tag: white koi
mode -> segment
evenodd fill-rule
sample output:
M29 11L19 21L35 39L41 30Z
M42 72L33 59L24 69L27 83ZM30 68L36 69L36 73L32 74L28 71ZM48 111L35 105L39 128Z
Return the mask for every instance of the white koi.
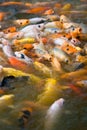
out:
M53 125L55 124L56 119L58 119L61 115L62 110L63 106L64 100L65 99L61 98L57 100L50 106L50 107L47 112L45 124L45 130L49 130L53 129Z

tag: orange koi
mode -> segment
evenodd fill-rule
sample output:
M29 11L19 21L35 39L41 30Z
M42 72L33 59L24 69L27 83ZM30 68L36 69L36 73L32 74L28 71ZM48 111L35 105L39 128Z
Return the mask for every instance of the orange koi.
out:
M78 51L75 47L75 46L67 42L64 42L62 46L61 44L61 49L67 53L68 54L72 54L77 52Z
M10 27L6 29L3 30L3 31L5 34L10 33L16 32L17 30L15 26L11 26L13 27Z
M28 63L23 62L25 61L20 60L17 58L13 56L8 58L10 64L14 67L18 69L20 69L24 70L26 68L27 64Z
M50 9L48 7L40 6L41 7L36 7L28 10L24 10L25 13L29 13L33 14L42 13L48 9Z
M79 28L74 29L71 33L70 31L71 36L75 38L82 33L82 29L78 27Z
M53 6L57 8L61 8L62 5L59 3L57 3Z
M48 9L50 10L46 10L44 13L44 15L49 15L54 14L54 10L52 9Z
M69 85L72 90L77 94L81 96L82 96L82 94L79 88L78 88L72 84Z
M47 44L48 39L45 37L43 37L42 39L41 37L42 43Z
M0 21L3 21L6 16L8 13L9 12L0 12Z
M25 49L29 50L33 49L33 45L31 44L30 44L27 43L23 44L23 49Z
M24 3L20 2L13 2L9 1L11 2L4 2L0 4L0 6L4 6L15 5L24 5ZM26 6L31 6L33 4L29 3L25 3Z
M25 26L29 24L30 23L28 19L17 19L19 20L15 20L14 23L20 26Z

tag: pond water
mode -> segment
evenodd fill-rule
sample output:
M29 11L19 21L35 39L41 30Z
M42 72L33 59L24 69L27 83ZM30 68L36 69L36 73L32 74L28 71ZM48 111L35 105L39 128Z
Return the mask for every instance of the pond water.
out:
M2 94L0 91L0 96L3 96L9 94L13 94L15 99L11 99L14 101L10 101L9 106L7 102L6 104L8 105L3 105L4 103L0 104L1 109L0 110L0 130L48 130L45 126L47 120L46 119L47 110L48 110L52 103L60 98L64 98L64 103L62 111L60 112L61 114L56 117L55 121L49 123L48 126L49 130L87 130L87 86L84 87L83 84L81 87L75 84L72 84L80 80L86 80L87 82L87 61L85 67L86 68L81 68L79 72L79 70L74 71L73 69L74 67L74 63L69 65L62 63L63 70L64 69L65 69L64 73L59 72L54 70L51 66L47 61L41 62L44 63L51 70L49 75L49 72L44 73L45 68L36 69L31 66L31 67L25 66L27 67L22 68L18 67L19 66L13 67L9 63L8 59L1 49L0 50L0 65L4 66L6 68L14 68L18 71L20 70L28 74L32 74L39 78L39 81L32 81L27 75L24 77L20 75L20 77L14 78L13 79L12 81L8 80L8 86L10 86L10 88L15 88L13 89L9 89L3 92ZM55 13L59 15L59 16L63 14L67 16L68 18L77 23L84 23L87 27L87 1L85 0L58 0L57 3L62 5L58 7L55 8ZM10 21L14 21L16 19L27 18L31 18L39 16L43 17L43 15L38 13L33 14L21 13L21 10L25 10L26 6L16 5L12 5L8 4L7 6L0 6L0 10L1 12L6 11L12 12L12 15L8 17L2 21L0 23L2 26L1 32L4 28L11 26ZM25 4L25 3L29 2L33 4L34 6L37 2L41 2L45 0L29 0L31 1L25 0L15 0L16 2L20 1ZM67 6L66 8L68 9L61 10L63 9L59 9L63 7L67 4L71 4L70 8L69 10ZM28 117L23 117L25 113L23 111L25 110L31 113ZM54 1L50 0L47 0L49 4L47 6L49 5L53 8ZM0 0L1 4L5 2L10 2L10 0ZM87 38L86 41L80 41L83 43L87 43ZM14 77L13 71L12 72L11 76L13 75ZM6 77L5 73L3 77ZM54 115L54 112L50 113ZM3 79L1 78L0 78L1 81ZM1 76L2 78L2 74L1 72ZM70 73L70 75L67 74ZM52 4L50 3L53 2ZM73 75L72 73L73 70Z

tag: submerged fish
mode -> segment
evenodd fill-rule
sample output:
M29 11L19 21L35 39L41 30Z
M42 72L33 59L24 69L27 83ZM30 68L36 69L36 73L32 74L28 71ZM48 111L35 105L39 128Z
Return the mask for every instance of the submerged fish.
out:
M58 122L58 119L61 115L62 110L63 106L64 100L63 98L59 98L61 99L56 100L50 107L47 111L47 113L45 123L45 130L53 130L53 126L55 125L56 119Z
M57 100L60 95L61 91L59 88L59 86L57 84L57 80L52 78L48 78L46 81L45 87L43 93L42 93L38 96L38 100L37 103L42 105L47 106L51 105L55 100Z
M81 87L87 87L87 80L79 80L81 81L77 81L76 84L77 85Z
M9 107L13 104L13 100L15 96L12 94L7 94L9 95L5 95L0 97L0 110L4 109L5 108Z
M46 76L51 76L52 74L52 72L50 68L49 68L45 65L39 62L35 61L34 64L35 69L43 73L44 74L46 75L44 76L48 75Z

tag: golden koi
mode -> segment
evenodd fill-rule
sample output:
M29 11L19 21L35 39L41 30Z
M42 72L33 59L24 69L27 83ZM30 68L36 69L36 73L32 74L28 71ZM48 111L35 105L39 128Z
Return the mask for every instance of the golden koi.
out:
M16 39L12 42L16 45L17 44L27 44L25 43L30 44L31 44L36 42L35 38L29 37L31 38L23 38L18 40Z

